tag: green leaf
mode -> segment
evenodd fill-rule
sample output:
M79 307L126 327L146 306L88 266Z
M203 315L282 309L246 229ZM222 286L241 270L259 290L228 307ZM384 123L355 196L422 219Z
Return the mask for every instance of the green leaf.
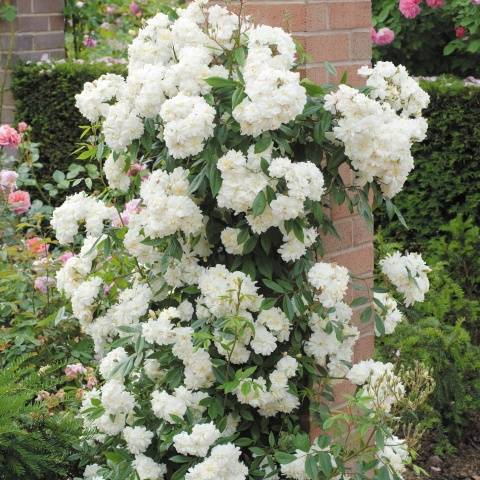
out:
M324 62L324 67L327 72L328 73L334 76L338 75L337 74L337 71L335 67L329 62Z
M384 447L384 441L385 439L382 431L381 430L377 430L375 433L375 443L376 445L379 449L383 449Z
M237 47L233 52L233 56L236 62L241 66L243 66L245 62L246 57L245 48L243 47Z
M375 314L375 328L376 330L381 336L385 335L385 327L383 319L377 314Z
M264 278L262 281L266 287L267 287L273 291L279 293L286 293L286 292L283 287L282 287L277 283L274 281L267 278Z
M369 303L370 299L367 297L356 297L351 303L351 307L354 307L366 304L367 303Z
M232 96L232 110L236 108L243 100L246 96L243 86L238 86L240 87L237 87Z
M277 300L276 298L264 298L261 304L260 309L263 310L268 310L274 307Z
M226 87L233 88L237 86L237 82L233 81L234 80L227 79L220 77L210 77L205 79L205 82L209 85L215 88L221 88Z
M17 11L16 6L9 4L7 4L0 7L0 17L7 22L11 23L12 22L16 19L17 15Z
M279 451L275 451L275 458L279 464L287 464L292 462L296 460L296 456L292 454L284 452Z
M325 452L319 452L315 455L318 457L320 468L322 471L327 477L331 475L332 469L331 457L329 453Z
M318 478L319 472L317 464L317 462L314 456L310 455L308 455L305 462L305 471L308 477L313 480L317 480Z
M372 308L370 306L364 309L360 316L360 319L362 323L367 323L370 319L373 312Z
M267 201L266 196L264 191L260 191L256 196L253 203L252 207L252 211L254 216L258 216L263 213L266 207L267 203Z
M190 457L182 455L174 455L170 457L169 456L169 460L175 463L188 463L192 461L192 460Z
M242 254L245 255L246 255L250 253L255 249L257 242L257 237L253 236L252 236L248 238L248 239L243 245L243 249Z
M307 79L302 79L301 84L305 89L308 95L313 97L320 96L324 95L326 93L323 87L320 86L314 83L311 80Z
M272 141L271 137L269 133L264 133L256 143L255 145L254 152L256 154L258 154L266 150L270 145Z

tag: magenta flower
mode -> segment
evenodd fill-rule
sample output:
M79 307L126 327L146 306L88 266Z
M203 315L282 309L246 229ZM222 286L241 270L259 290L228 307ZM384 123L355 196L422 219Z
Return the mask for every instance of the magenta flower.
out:
M372 28L371 35L372 40L375 45L382 46L390 44L394 41L395 35L393 31L390 28L384 27L376 31Z
M25 213L30 209L31 203L29 193L25 191L18 190L10 193L8 197L8 202L11 207L13 212L18 215Z
M71 379L76 379L79 375L83 375L87 372L86 368L80 363L75 363L77 364L73 364L67 365L67 366L64 371L68 379L73 380Z
M54 284L54 280L52 278L45 276L40 276L35 279L34 284L34 288L44 294L46 294L48 290L48 288Z
M400 0L399 5L399 9L403 16L404 16L409 19L412 19L416 17L421 11L421 10L419 6L420 0Z
M83 45L88 48L93 48L97 45L97 41L91 36L87 35L85 35L83 41Z
M5 147L10 147L17 148L21 141L21 136L14 128L7 124L0 125L0 146Z
M136 16L140 16L142 13L141 9L138 4L134 1L133 0L129 6L129 9L132 14Z
M456 26L455 32L456 38L460 39L464 37L465 37L466 33L467 33L467 29L465 27L461 26L457 27Z

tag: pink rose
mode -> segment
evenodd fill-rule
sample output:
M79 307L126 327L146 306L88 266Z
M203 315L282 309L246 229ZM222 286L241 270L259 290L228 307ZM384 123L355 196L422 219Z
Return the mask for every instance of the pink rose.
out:
M399 9L402 14L407 18L412 19L416 17L421 11L420 7L419 6L420 0L400 0L399 5Z
M24 133L29 127L29 126L25 121L24 123L23 121L18 123L17 128L20 133Z
M132 14L136 16L141 16L142 12L138 4L134 1L133 0L129 6L129 9Z
M18 177L18 175L15 171L5 170L1 170L0 173L0 188L1 190L12 191L16 188L16 181Z
M392 43L394 41L395 35L393 31L389 28L385 27L380 29L377 33L373 28L371 34L373 43L376 45L381 46L388 45Z
M146 169L145 165L139 164L141 163L135 162L137 163L132 164L129 169L127 173L128 176L134 176L138 174L138 173Z
M58 260L63 264L65 264L70 258L74 257L74 256L73 252L69 251L67 251L58 257Z
M27 249L31 254L38 255L42 254L47 255L49 247L49 245L44 242L42 238L38 237L34 237L26 240L26 245Z
M71 379L75 379L80 375L86 374L87 370L81 363L75 363L77 364L73 364L67 365L67 366L64 371L68 379L73 380Z
M46 294L48 290L49 287L54 284L54 279L46 276L40 276L35 279L34 284L34 288L44 294Z
M29 193L25 191L18 190L10 193L8 197L8 202L12 208L12 211L16 214L22 214L28 211L31 205Z
M88 48L93 48L97 45L97 41L91 36L87 35L85 35L82 43L83 43L84 46Z
M428 7L433 8L440 8L444 6L444 0L426 0Z
M98 382L95 376L90 376L87 378L87 382L86 386L89 390L93 389L94 386L97 385Z
M456 38L460 39L464 37L465 37L466 33L467 33L467 29L465 27L461 26L457 27L456 26L455 32Z
M140 211L140 207L141 199L133 199L125 204L124 212L121 212L119 216L117 215L112 222L115 227L121 227L129 224L130 216Z
M4 124L0 126L0 146L5 147L10 147L17 148L21 141L21 137L19 133L13 128L9 124Z

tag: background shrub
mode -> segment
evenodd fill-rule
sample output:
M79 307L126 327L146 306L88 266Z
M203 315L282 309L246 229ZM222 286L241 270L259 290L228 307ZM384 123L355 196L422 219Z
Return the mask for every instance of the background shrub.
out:
M108 72L122 74L126 71L124 65L113 65L102 63L78 63L70 62L51 64L47 63L29 64L21 63L16 65L12 78L12 91L15 98L16 117L26 122L32 126L32 140L40 144L40 161L43 165L42 175L50 178L55 170L66 171L73 158L71 154L75 149L81 133L79 126L89 123L82 116L75 106L75 95L81 91L85 82L91 81Z
M440 227L454 218L459 213L473 216L476 223L480 223L480 143L480 88L463 86L463 82L450 78L442 78L434 82L422 82L422 86L431 95L431 102L425 114L429 123L428 134L425 141L414 146L412 153L415 159L415 168L410 175L402 192L395 197L395 202L405 218L410 230L406 230L395 222L389 222L383 213L379 212L376 220L386 237L402 241L409 240L412 249L427 244L429 239L440 234Z
M390 45L375 47L373 52L374 60L387 60L405 65L412 74L419 75L437 75L445 73L455 74L461 76L480 76L480 6L469 0L447 0L438 8L429 7L426 2L421 2L421 13L416 17L412 19L405 18L399 10L399 0L372 0L373 24L375 28L389 27L395 34L395 39ZM463 38L456 38L456 27L463 27L465 32Z

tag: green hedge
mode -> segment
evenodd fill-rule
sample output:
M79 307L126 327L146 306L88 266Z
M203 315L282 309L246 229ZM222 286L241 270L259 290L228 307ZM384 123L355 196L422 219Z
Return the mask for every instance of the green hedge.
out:
M88 123L75 107L75 95L81 91L85 82L94 80L103 74L109 72L124 74L127 67L120 65L110 65L101 63L87 64L69 62L61 63L51 64L32 64L20 63L15 66L12 77L12 91L15 99L16 115L18 121L24 120L31 125L33 141L40 143L41 161L44 166L44 174L49 177L56 169L65 170L72 159L71 154L75 149L75 145L79 140L80 132L79 125L84 125Z
M450 221L459 213L466 216L473 215L476 223L480 223L480 87L465 87L462 81L449 78L442 78L433 82L422 81L422 86L431 95L431 102L426 113L429 124L428 134L426 140L414 148L415 168L409 177L404 190L393 201L400 209L405 218L410 230L406 231L401 225L387 220L384 214L379 212L377 219L387 238L416 243L412 247L422 245L428 240L438 235L440 227Z

